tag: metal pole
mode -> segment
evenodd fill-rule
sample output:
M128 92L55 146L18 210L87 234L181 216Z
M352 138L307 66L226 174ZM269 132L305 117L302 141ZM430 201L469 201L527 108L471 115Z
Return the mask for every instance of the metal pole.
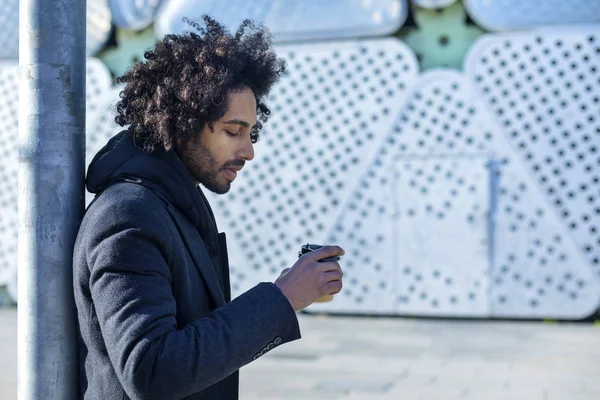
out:
M70 400L78 397L77 321L73 297L72 272L72 253L79 222L84 208L85 132L85 74L86 0L20 0L19 49L20 90L19 95L19 216L18 271L18 399Z

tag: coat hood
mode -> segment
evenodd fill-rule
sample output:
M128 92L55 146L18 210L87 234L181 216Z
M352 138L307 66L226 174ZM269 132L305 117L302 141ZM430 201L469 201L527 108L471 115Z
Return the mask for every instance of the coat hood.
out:
M136 144L133 135L128 131L122 131L109 140L107 144L96 154L88 169L86 180L87 190L91 193L98 194L108 187L112 183L126 179L140 180L142 184L160 192L172 204L185 214L199 230L205 241L215 243L217 232L215 220L207 200L199 187L195 186L190 176L177 154L172 150L168 151L160 150L154 153L149 153L139 148Z

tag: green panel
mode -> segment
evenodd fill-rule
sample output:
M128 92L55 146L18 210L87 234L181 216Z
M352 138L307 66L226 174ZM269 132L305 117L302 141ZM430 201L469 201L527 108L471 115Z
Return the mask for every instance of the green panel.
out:
M116 28L116 46L112 47L108 47L97 56L105 63L113 75L118 77L125 73L137 62L144 59L144 52L149 49L153 48L156 42L154 34L153 26L139 32L126 30Z
M475 40L486 31L474 25L467 24L467 15L462 2L457 2L447 7L435 10L412 6L412 14L417 27L406 27L400 30L396 35L411 47L418 57L422 70L438 67L447 67L461 70L464 56Z

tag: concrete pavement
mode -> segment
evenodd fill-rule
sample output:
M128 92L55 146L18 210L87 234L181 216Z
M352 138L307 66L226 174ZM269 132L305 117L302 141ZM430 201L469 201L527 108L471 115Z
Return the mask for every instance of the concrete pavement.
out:
M464 321L381 318L333 317L300 315L303 339L277 348L241 370L240 400L283 399L287 400L354 399L451 400L455 399L482 400L600 400L600 327L589 324L566 324L550 325L537 322ZM16 399L16 309L1 309L0 317L0 399Z
M359 318L329 318L312 316L302 318L303 340L275 350L242 370L242 399L373 399L440 400L463 399L494 400L498 399L549 400L583 400L600 399L600 328L591 325L575 324L547 325L541 323Z

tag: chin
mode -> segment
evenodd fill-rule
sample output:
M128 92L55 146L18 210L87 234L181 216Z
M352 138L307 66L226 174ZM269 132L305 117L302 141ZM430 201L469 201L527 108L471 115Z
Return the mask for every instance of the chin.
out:
M221 195L225 194L229 191L231 187L231 183L225 184L204 184L203 182L203 186L210 191L216 194Z

